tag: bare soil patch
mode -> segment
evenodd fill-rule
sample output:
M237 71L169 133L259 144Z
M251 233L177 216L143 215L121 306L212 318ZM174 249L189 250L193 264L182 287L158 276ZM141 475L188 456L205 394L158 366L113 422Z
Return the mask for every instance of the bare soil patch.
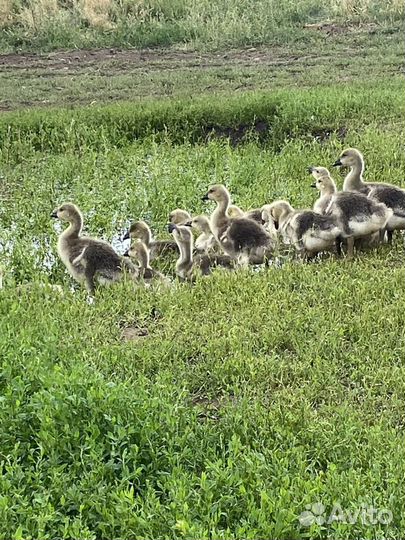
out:
M88 49L69 51L59 51L54 53L42 54L31 53L25 54L10 54L0 55L0 71L23 69L24 70L40 70L59 71L63 70L76 71L81 71L107 65L112 72L117 72L146 67L164 69L174 69L188 67L221 66L227 63L244 65L249 64L283 64L294 61L301 60L307 58L284 52L280 49L262 49L250 48L245 50L232 50L225 53L202 53L187 51L154 50Z

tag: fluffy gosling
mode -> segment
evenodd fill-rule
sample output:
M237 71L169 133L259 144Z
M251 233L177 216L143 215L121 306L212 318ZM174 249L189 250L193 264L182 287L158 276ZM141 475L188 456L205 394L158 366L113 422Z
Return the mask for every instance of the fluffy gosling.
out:
M53 211L51 216L69 224L68 228L59 235L57 247L59 256L73 278L80 283L84 283L89 294L94 296L96 279L101 284L113 283L121 279L126 271L134 279L138 277L137 269L128 261L119 256L108 242L81 235L83 224L83 217L78 207L71 203L64 203Z

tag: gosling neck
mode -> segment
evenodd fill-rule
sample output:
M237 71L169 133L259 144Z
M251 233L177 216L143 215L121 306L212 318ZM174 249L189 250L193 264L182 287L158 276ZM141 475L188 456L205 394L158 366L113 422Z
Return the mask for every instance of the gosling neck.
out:
M152 235L150 230L149 227L145 227L137 234L137 238L138 238L144 243L147 248L149 248L152 241Z
M205 219L201 222L200 229L201 227L201 232L207 234L207 235L212 234L212 233L209 221L208 218L206 221Z
M180 250L180 256L177 265L180 268L188 268L192 266L193 262L193 257L192 252L193 250L192 241L190 242L178 242L179 252Z
M73 216L70 221L68 228L60 235L65 239L74 239L79 237L81 233L83 225L83 220L82 215L78 213Z
M217 206L215 210L214 209L214 214L217 216L227 216L227 212L230 205L230 197L228 193L223 193L223 194L222 198L218 201L217 202Z
M344 180L343 191L348 191L359 190L365 186L363 179L364 165L364 161L361 156L357 156L354 164L350 168L349 172Z

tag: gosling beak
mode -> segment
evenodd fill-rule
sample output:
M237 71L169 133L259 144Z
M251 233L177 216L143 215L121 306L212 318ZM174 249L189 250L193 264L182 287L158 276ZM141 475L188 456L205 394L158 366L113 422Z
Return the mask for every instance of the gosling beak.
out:
M123 237L122 239L123 241L126 240L130 239L130 234L128 230Z
M50 217L54 218L58 218L57 212L55 211L52 212Z
M209 200L208 193L206 193L202 198L202 199L200 200L205 201Z
M190 221L186 221L188 222L183 223L183 225L188 227L192 227L192 222Z
M172 223L169 223L167 226L168 232L171 233L175 230L177 229L176 225Z
M277 231L279 228L279 223L278 221L274 221L274 226Z
M332 166L335 167L342 166L342 162L341 162L340 158L334 162Z
M307 172L310 174L312 174L313 171L315 167L314 166L310 166L307 168Z
M264 225L266 224L266 222L262 217L261 222L261 224Z
M315 182L311 184L310 185L311 188L316 188L317 186L316 187L316 182Z
M122 255L125 257L129 257L130 255L129 254L129 250L126 250L124 254Z

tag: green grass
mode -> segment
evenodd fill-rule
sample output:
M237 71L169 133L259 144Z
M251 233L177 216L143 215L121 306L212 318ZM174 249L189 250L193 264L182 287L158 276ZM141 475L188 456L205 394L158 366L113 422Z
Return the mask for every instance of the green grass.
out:
M80 3L54 2L39 0L24 2L17 0L10 5L6 2L1 14L0 24L3 28L0 40L0 49L6 52L12 50L53 50L63 48L104 47L137 47L172 46L194 48L201 50L223 49L234 47L297 42L306 38L305 24L322 22L331 23L339 27L356 24L367 24L378 25L388 28L404 20L404 5L396 0L389 2L364 0L337 2L333 1L307 0L278 2L274 0L247 0L241 3L230 0L191 2L187 0L173 0L169 1L151 0L140 3L110 1L99 2L95 0ZM85 4L92 8L86 9Z
M219 96L214 100L208 96L185 100L153 101L138 103L124 103L69 109L53 109L20 111L4 114L0 119L0 134L1 152L5 160L25 159L32 151L73 152L85 153L88 149L101 150L126 146L136 140L154 135L157 141L168 140L174 143L192 142L202 142L216 137L229 136L235 144L255 135L275 149L280 149L287 140L301 136L307 140L328 138L333 131L344 132L383 122L388 127L399 122L404 108L402 96L403 83L400 78L394 78L388 83L356 84L298 91L280 90L270 93L251 92L233 96ZM263 127L257 131L258 123Z
M347 26L340 33L316 29L306 29L301 41L274 46L263 45L253 48L216 52L204 52L181 50L133 50L61 51L44 55L4 56L0 74L0 109L5 110L36 107L71 107L86 104L93 106L119 101L137 101L163 98L169 101L173 98L193 99L201 95L227 96L253 90L271 92L282 89L312 88L363 83L375 84L398 78L403 65L403 24L397 23L391 28L368 26Z
M5 286L0 295L1 419L0 539L59 538L315 539L402 538L405 528L403 512L405 351L404 245L400 236L393 245L360 255L353 263L332 259L305 265L286 260L282 267L231 274L219 272L194 284L145 289L125 283L99 291L95 305L87 305L84 292L76 288L55 255L58 226L49 217L54 206L68 199L77 202L85 214L85 231L113 242L119 251L125 249L119 239L131 219L146 218L158 237L165 237L168 212L178 206L197 212L210 210L200 199L210 183L223 182L230 188L236 203L247 209L283 196L297 206L310 206L315 198L306 169L309 164L331 165L344 146L358 146L366 155L368 179L404 185L402 81L252 94L237 97L149 103L141 108L134 104L64 110L30 111L3 115L0 124L1 263L5 270ZM322 502L329 512L336 501L351 513L363 505L389 509L394 517L389 524L337 523L302 527L297 519L307 504ZM256 135L235 146L222 139L206 140L207 126L225 129L252 125L259 118L271 127L259 141ZM126 342L121 334L126 328L143 329L145 336ZM62 284L64 295L41 284ZM160 267L172 275L173 261ZM342 174L332 171L341 187Z

